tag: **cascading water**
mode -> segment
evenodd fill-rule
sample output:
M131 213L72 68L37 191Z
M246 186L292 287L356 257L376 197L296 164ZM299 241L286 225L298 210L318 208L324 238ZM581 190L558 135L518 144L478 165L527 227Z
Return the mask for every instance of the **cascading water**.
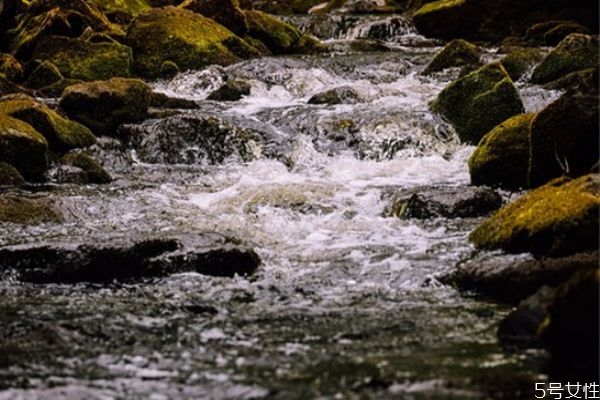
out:
M98 285L37 285L19 282L7 274L0 282L6 346L30 346L19 360L0 358L0 399L43 398L93 399L130 398L171 399L218 399L487 398L492 391L514 398L534 388L536 356L505 353L496 345L495 326L508 309L464 296L434 279L474 252L465 237L479 219L403 220L383 215L391 193L423 187L462 187L469 183L466 161L473 148L459 144L451 127L428 111L427 105L448 82L444 78L418 75L438 48L398 46L394 52L268 58L181 74L170 81L154 83L158 91L200 101L201 108L123 128L126 144L104 138L94 151L118 180L105 187L54 186L47 188L69 213L67 222L31 228L0 226L0 245L54 240L75 241L87 236L102 238L122 234L192 235L212 230L250 243L264 262L252 278L215 278L188 272L138 283ZM332 33L328 38L368 37L402 44L401 35L415 35L399 17L354 17L342 33ZM252 84L252 94L235 103L217 103L204 99L228 77L246 79ZM312 95L338 87L351 87L357 96L346 104L328 105L307 104ZM552 100L557 94L521 85L528 109L536 110ZM58 353L49 352L39 343L51 343Z

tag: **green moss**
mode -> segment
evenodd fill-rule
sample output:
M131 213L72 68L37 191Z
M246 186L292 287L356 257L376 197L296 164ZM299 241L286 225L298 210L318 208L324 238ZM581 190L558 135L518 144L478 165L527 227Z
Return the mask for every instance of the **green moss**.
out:
M525 187L527 183L527 178L529 154L529 135L535 114L520 114L501 123L484 136L468 161L472 184L479 185L497 186L507 189L516 189Z
M584 69L596 67L598 65L600 55L598 38L581 34L571 34L566 38L552 51L548 54L541 64L537 66L532 75L531 82L541 84L553 81L569 73Z
M253 10L244 11L248 22L249 31L249 35L258 39L267 45L274 54L280 54L293 52L293 48L300 39L302 35L295 27L261 11Z
M237 35L243 36L248 32L248 26L245 14L241 8L238 0L185 0L179 7L187 9L211 19L224 26L233 32Z
M51 62L55 65L65 78L77 79L88 81L108 79L112 77L129 77L132 61L132 53L130 48L114 42L110 43L93 43L81 40L62 37L48 37L39 42L34 53L34 58Z
M527 194L503 208L477 228L468 237L477 247L487 249L503 249L509 252L528 252L553 256L574 253L581 251L597 249L599 240L598 233L600 198L600 178L596 173L573 180L560 178Z
M450 42L436 55L423 72L424 75L428 75L447 68L461 66L479 66L481 53L478 47L462 39L457 39Z
M109 183L113 180L108 173L98 162L88 155L84 153L68 153L60 159L63 164L71 165L80 168L86 173L88 182L100 184Z
M92 0L100 7L106 11L121 11L134 16L150 8L150 6L147 1L143 0Z
M519 48L513 50L500 61L513 81L517 81L531 68L542 60L542 55L539 49L535 48Z
M21 175L16 168L9 164L4 162L0 162L0 186L17 186L22 185L25 183L24 179Z
M440 11L446 9L452 8L463 5L467 0L441 0L439 1L435 1L424 5L413 14L413 17L417 17L427 14Z
M63 222L64 218L58 210L46 201L42 199L30 199L19 196L1 195L0 198L0 221L29 225L33 225L50 222Z
M159 77L161 65L168 60L173 61L181 70L192 69L198 69L211 64L227 65L237 62L243 57L258 55L258 51L228 30L210 19L190 11L173 7L167 7L159 9L152 9L139 15L133 20L128 29L126 41L133 48L134 58L134 70L137 75L148 77Z
M26 180L37 181L44 179L44 174L47 168L47 160L46 156L47 146L47 142L45 138L31 126L24 122L0 112L0 161L8 163L14 166Z
M463 77L452 83L442 91L431 105L431 109L447 118L454 126L460 138L464 142L474 144L479 142L483 136L498 124L512 116L522 113L524 109L518 92L504 68L498 62L483 67Z
M49 61L44 61L36 67L30 75L27 81L28 86L34 89L40 89L47 86L51 85L64 79L64 78L56 65Z

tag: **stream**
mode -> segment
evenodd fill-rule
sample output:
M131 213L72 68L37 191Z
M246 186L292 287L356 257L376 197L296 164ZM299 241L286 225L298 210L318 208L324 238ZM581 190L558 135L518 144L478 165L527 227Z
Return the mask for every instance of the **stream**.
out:
M451 270L457 262L477 255L465 237L482 219L401 219L385 215L392 194L423 188L468 186L467 159L474 148L460 144L451 126L428 111L427 105L459 72L453 69L430 77L419 75L441 45L419 36L402 16L368 16L291 17L293 22L325 39L335 52L321 55L269 57L179 74L171 80L152 83L157 92L198 101L201 106L121 128L125 142L103 137L91 152L116 179L105 186L45 184L30 190L49 195L67 211L67 222L26 227L0 223L0 245L107 238L147 235L189 237L205 232L216 232L251 245L263 262L253 276L213 277L189 272L138 281L101 284L38 284L22 282L5 272L0 279L0 399L396 399L531 398L545 358L544 352L512 353L501 350L496 339L497 324L510 308L470 296L438 282L436 277ZM228 78L245 79L252 85L251 94L236 102L213 102L205 99ZM528 111L540 110L559 94L517 82ZM341 86L354 89L345 104L308 104L312 95ZM386 51L354 52L357 43ZM499 58L492 49L485 57Z

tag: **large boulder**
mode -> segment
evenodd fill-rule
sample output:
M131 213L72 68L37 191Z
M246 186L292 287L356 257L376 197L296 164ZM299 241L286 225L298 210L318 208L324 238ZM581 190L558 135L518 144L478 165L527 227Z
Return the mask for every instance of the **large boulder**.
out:
M545 21L531 26L527 31L525 37L528 41L542 45L555 46L561 41L569 35L575 33L590 34L589 29L574 21L564 20L554 20L552 21Z
M40 181L44 179L44 174L47 169L47 157L46 155L48 144L45 138L30 125L0 112L0 161L8 163L14 166L25 179L32 181Z
M516 81L520 79L533 67L543 59L542 53L538 48L526 47L512 49L506 56L504 56L500 61L513 81Z
M451 67L466 67L471 68L480 66L481 50L473 44L461 39L457 39L450 42L438 53L436 55L423 72L424 75L428 75Z
M134 56L134 72L139 75L151 78L159 76L164 61L172 61L180 70L193 69L198 69L211 64L228 65L246 58L259 55L258 51L229 30L210 19L188 10L172 7L167 7L158 9L152 9L137 16L128 27L126 42L132 47Z
M588 173L593 166L598 162L600 144L598 135L599 129L599 104L597 88L592 87L568 92L563 95L557 100L538 113L532 124L530 139L530 151L529 184L533 187L538 186L554 178L565 174L576 177ZM597 86L598 75L596 70L595 78Z
M512 117L498 125L484 136L471 156L468 161L472 185L480 185L496 186L506 189L517 189L526 187L529 161L529 137L531 129L531 124L536 114L522 114Z
M599 42L597 37L581 34L571 34L561 42L554 50L550 52L540 64L534 69L531 79L533 83L541 84L550 82L576 71L598 66L600 55L599 46Z
M242 36L246 35L248 30L248 26L244 12L241 8L238 0L186 0L178 7L181 7L203 15L210 18L229 29L237 35Z
M557 256L598 249L599 238L600 177L595 173L572 180L560 178L532 191L501 209L472 232L469 237L476 247L486 249L502 249L512 253L527 252L544 255Z
M473 144L478 143L484 135L497 125L510 117L524 112L524 107L517 89L504 68L498 63L493 63L485 66L453 82L442 91L431 105L431 109L448 119L454 126L458 135L463 142Z
M57 153L64 153L72 149L90 146L95 143L96 139L89 129L79 123L64 118L47 106L35 101L30 98L20 98L11 100L0 101L0 114L4 114L20 120L28 124L45 137L51 150Z
M249 35L263 42L274 54L291 53L295 52L296 47L302 35L298 29L291 25L263 12L255 10L246 10L245 13L248 23Z
M147 117L147 112L152 96L152 89L141 80L121 78L114 78L109 80L83 83L67 87L63 93L59 105L71 119L77 121L91 129L96 135L115 135L119 124L126 123L140 122Z
M33 54L33 59L45 60L53 64L64 78L77 79L87 81L108 79L114 77L126 77L130 76L132 57L131 49L114 41L94 43L83 40L54 36L50 36L41 40Z

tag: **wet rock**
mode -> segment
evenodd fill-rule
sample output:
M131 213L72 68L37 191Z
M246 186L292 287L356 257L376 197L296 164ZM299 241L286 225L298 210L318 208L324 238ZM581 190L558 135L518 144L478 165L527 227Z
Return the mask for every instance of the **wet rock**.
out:
M250 95L251 90L251 86L248 82L240 80L227 80L221 87L210 94L207 99L211 100L220 101L236 101L241 99L242 97Z
M56 66L62 76L66 78L88 81L108 79L114 77L130 77L132 58L131 48L114 42L103 42L95 43L82 40L54 36L50 36L40 41L32 55L36 59L49 61Z
M99 5L108 17L118 15L115 13L124 14L130 17L135 16L151 7L150 6L147 0L94 0L95 3ZM124 25L128 25L129 19L127 21Z
M314 95L308 100L308 104L329 104L333 105L338 104L354 104L363 101L359 93L354 88L343 86L345 87L338 87L321 92Z
M276 18L268 14L255 10L246 10L245 13L248 24L248 34L253 37L260 40L270 49L273 54L293 53L295 49L295 45L300 41L301 34L295 27Z
M577 271L597 265L598 251L592 251L554 258L533 258L529 256L510 257L488 254L458 263L454 271L440 278L442 282L453 285L462 290L473 291L481 295L500 301L515 304L532 295L544 286L556 286L565 281Z
M58 282L65 283L90 282L111 282L115 280L131 280L183 272L196 272L212 276L229 277L252 274L261 263L260 259L253 250L244 245L231 243L229 239L217 234L208 233L187 237L156 238L106 237L101 239L85 238L77 243L63 243L59 242L8 246L0 247L0 269L15 271L19 280L38 283Z
M524 112L523 104L516 88L503 66L497 62L483 67L453 82L442 91L431 105L431 109L448 119L454 126L462 142L474 144L478 143L484 135L497 125L510 117Z
M26 123L2 113L0 113L0 144L0 161L8 163L14 166L25 179L32 181L39 181L43 180L45 171L47 170L47 159L46 155L48 143L44 137L32 127Z
M228 65L250 57L259 55L258 51L230 31L212 20L188 10L171 7L152 9L137 16L128 27L126 42L132 47L134 56L134 71L141 76L152 78L159 76L161 65L166 61L170 61L176 64L181 70L192 69L198 69L211 64Z
M34 89L40 89L44 88L61 81L65 78L64 77L56 65L51 62L46 60L42 62L33 69L27 80L27 86Z
M30 93L30 91L26 88L8 80L4 74L0 73L0 96L9 94L18 93Z
M174 77L181 72L178 66L173 62L169 60L162 62L159 73L159 77L165 79L169 79Z
M598 379L599 371L599 352L600 308L598 300L600 293L600 272L597 263L594 267L581 271L557 289L557 293L549 307L549 315L543 326L542 337L545 346L552 356L551 369L551 376L561 379L577 381L592 382Z
M195 101L182 98L171 97L166 95L162 93L154 92L151 97L150 107L173 109L196 109L200 107Z
M52 222L57 223L63 222L64 217L58 208L47 199L42 197L33 197L22 194L0 194L0 221L28 225L35 225Z
M600 198L600 178L596 173L575 179L560 178L528 193L501 209L472 232L468 238L479 248L490 249L502 249L511 253L528 252L538 255L561 256L588 250L597 249L600 238L598 230Z
M485 185L507 189L527 188L529 160L529 145L531 126L535 114L529 114L521 114L510 118L497 126L484 136L471 156L468 161L471 183L475 185Z
M597 86L598 82L598 67L590 68L568 74L554 81L544 85L544 88L548 90L578 90L582 88L588 88Z
M4 74L7 79L14 82L19 82L23 77L24 72L22 66L12 55L8 54L0 53L0 74Z
M537 66L533 72L531 79L532 83L542 84L556 80L569 73L597 66L600 53L598 38L592 36L581 34L572 34L560 42L558 46L545 57L541 64Z
M24 178L21 175L16 168L9 164L4 162L0 162L0 186L19 186L24 184L25 182Z
M428 65L423 72L424 75L428 75L451 67L466 67L472 70L480 66L481 50L473 44L461 39L457 39L450 42L440 51Z
M103 184L112 182L112 177L108 173L100 164L86 153L76 152L72 152L63 156L60 161L63 164L81 169L85 176L85 183Z
M538 113L531 126L530 145L529 183L531 187L536 187L558 176L567 175L575 177L588 173L600 157L599 150L600 144L598 135L600 110L598 92L598 75L596 69L595 78L595 88L583 88L565 93L557 100Z
M556 20L552 21L547 21L535 24L528 29L525 36L526 39L542 45L555 46L561 41L569 35L573 33L590 34L590 30L589 29L574 21L564 20Z
M115 135L117 127L121 124L126 123L139 122L145 119L153 94L151 88L141 80L121 78L115 78L108 80L77 84L66 88L60 100L60 106L70 118L88 127L97 135Z
M69 165L59 165L50 169L47 174L49 182L60 184L74 184L81 185L90 183L88 177L87 173L81 168Z
M498 193L488 188L469 187L422 188L410 193L403 193L394 197L391 207L387 210L386 214L395 216L403 219L414 218L420 219L439 218L469 218L487 215L502 206L502 198Z
M0 113L13 117L27 123L45 137L51 150L60 154L64 153L72 149L90 146L95 143L95 137L88 128L76 122L64 118L48 107L30 98L19 99L0 101Z
M517 81L534 66L542 60L542 54L540 50L536 48L517 48L512 50L504 57L499 61L503 66L513 81Z
M208 18L212 19L218 23L224 26L236 34L243 37L248 32L248 26L244 12L242 11L238 0L186 0L178 7L181 7L203 15Z

